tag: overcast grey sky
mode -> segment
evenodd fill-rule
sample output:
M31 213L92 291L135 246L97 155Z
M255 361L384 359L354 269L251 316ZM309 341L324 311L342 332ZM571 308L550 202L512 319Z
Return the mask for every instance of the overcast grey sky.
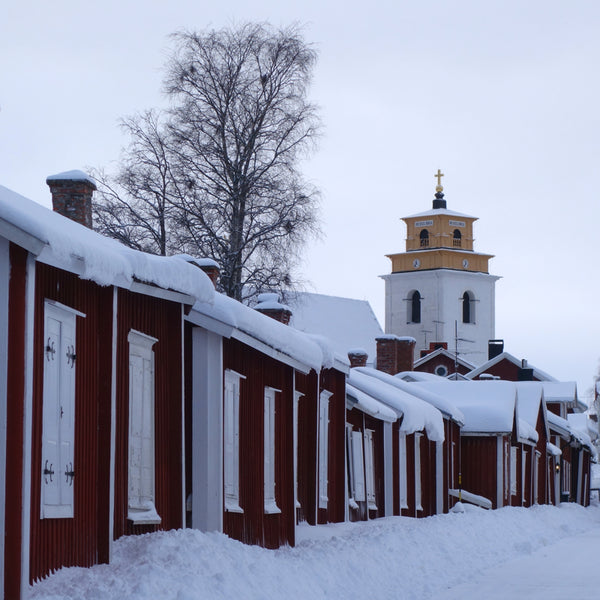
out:
M39 202L50 204L44 177L52 173L89 166L110 168L125 141L117 125L119 118L164 103L161 93L162 68L169 49L168 34L178 29L201 29L250 20L267 20L274 24L306 23L306 39L315 44L320 56L310 96L321 108L325 131L318 153L304 167L305 174L321 188L324 238L307 251L303 274L312 282L311 291L369 300L383 324L384 286L378 276L391 270L386 254L404 250L405 229L400 217L430 209L435 185L434 173L441 167L448 208L480 217L475 226L476 250L494 254L490 272L504 277L497 284L496 336L505 339L507 350L561 379L578 380L581 394L592 384L600 355L598 251L599 115L600 2L579 0L425 1L406 3L377 0L369 2L192 1L106 0L100 3L37 0L5 3L0 20L0 183Z

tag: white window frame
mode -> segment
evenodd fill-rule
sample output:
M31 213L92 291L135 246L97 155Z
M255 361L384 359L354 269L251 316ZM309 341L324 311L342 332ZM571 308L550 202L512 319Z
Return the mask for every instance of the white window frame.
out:
M443 442L436 442L435 446L436 474L436 514L442 514L444 511L444 484L443 480L444 466L444 457Z
M319 425L318 448L318 509L326 509L328 505L328 467L329 423L329 400L334 393L326 390L322 390L319 397Z
M238 513L244 512L240 505L240 468L239 463L240 447L239 443L240 409L240 382L247 377L227 368L224 373L223 443L224 505L224 511Z
M539 495L539 484L538 480L539 476L539 463L541 455L541 451L535 450L535 457L533 467L533 475L532 479L533 493L533 503L538 505Z
M298 498L298 425L299 403L304 394L295 389L294 394L293 414L294 450L293 448L294 456L294 501L296 509L301 508L301 504Z
M407 474L407 459L406 438L406 434L400 431L399 436L399 446L398 450L399 458L399 493L400 509L408 509Z
M376 498L375 477L374 446L374 441L373 437L374 431L369 429L365 429L364 434L364 450L365 454L364 458L365 462L365 474L367 497L367 504L368 510L377 510Z
M422 502L421 470L421 441L422 433L414 433L415 473L415 506L417 511L423 511Z
M515 446L511 446L510 478L510 486L511 496L516 495L518 486L517 483L517 454L518 448Z
M351 447L353 472L354 486L354 500L357 502L362 502L366 501L366 490L364 464L363 449L363 436L361 432L352 430L351 433Z
M129 349L129 422L128 455L128 519L137 525L147 525L158 524L162 521L155 507L155 361L153 347L157 339L135 330L130 330L128 335ZM141 367L141 382L136 380L136 367Z
M85 317L85 314L51 300L44 300L44 351L42 441L41 487L40 518L74 518L74 482L75 466L74 462L75 418L76 346L76 316Z
M276 431L275 427L276 409L276 394L282 391L268 386L264 389L264 510L265 514L278 514L282 512L276 503L275 492L276 483L275 478L275 439Z

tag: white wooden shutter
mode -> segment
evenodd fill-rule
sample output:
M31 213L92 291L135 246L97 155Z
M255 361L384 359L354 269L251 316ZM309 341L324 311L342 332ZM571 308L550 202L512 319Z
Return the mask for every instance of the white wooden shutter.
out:
M422 434L418 433L414 433L415 467L415 503L417 511L423 510L422 503L421 473L421 440Z
M241 513L244 512L239 503L239 421L240 381L244 376L231 370L226 370L224 377L224 494L225 511Z
M281 391L269 387L265 387L264 400L264 510L266 514L274 514L282 512L276 504L275 493L275 404L276 398L275 394Z
M371 510L377 510L375 488L374 455L374 448L373 431L368 429L364 433L365 471L366 479L367 501L368 508Z
M354 483L355 487L354 494L354 499L358 502L366 500L365 485L364 463L363 454L363 437L361 431L352 431L352 460L354 471Z
M511 495L517 495L517 447L511 446L510 461L510 477Z
M74 514L74 477L75 473L74 456L75 379L76 367L75 321L78 312L46 302L44 317L44 376L42 430L41 518L72 518Z
M407 462L406 439L406 434L401 432L399 435L399 483L400 509L408 509L407 488Z
M328 495L327 491L328 485L328 451L329 417L329 399L332 395L330 391L323 390L320 395L319 400L319 449L318 466L319 470L318 485L319 490L318 495L318 507L322 509L327 509Z
M128 336L129 346L129 434L128 443L129 447L128 462L128 518L136 524L157 524L162 521L155 508L155 421L154 416L155 388L154 354L152 347L159 340L131 329Z

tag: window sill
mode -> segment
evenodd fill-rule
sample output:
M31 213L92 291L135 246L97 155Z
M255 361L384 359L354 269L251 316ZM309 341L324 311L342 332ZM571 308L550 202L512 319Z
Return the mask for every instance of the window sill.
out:
M146 506L138 508L129 506L127 519L135 525L156 525L161 523L161 518L158 514L152 502L147 502Z
M281 511L274 501L266 504L265 503L264 509L264 513L267 514L279 514L282 512Z

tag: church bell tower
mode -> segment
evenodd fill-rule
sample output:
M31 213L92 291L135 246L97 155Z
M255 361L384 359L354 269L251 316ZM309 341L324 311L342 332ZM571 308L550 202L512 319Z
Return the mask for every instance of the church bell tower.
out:
M381 277L385 280L385 333L416 338L415 360L437 343L443 343L453 352L457 347L460 357L477 365L487 361L488 341L495 338L495 282L500 278L489 274L488 264L493 255L475 252L473 246L473 224L478 218L448 210L440 179L445 175L438 168L436 192L431 210L402 218L407 227L406 252L388 255L391 261L391 273Z

